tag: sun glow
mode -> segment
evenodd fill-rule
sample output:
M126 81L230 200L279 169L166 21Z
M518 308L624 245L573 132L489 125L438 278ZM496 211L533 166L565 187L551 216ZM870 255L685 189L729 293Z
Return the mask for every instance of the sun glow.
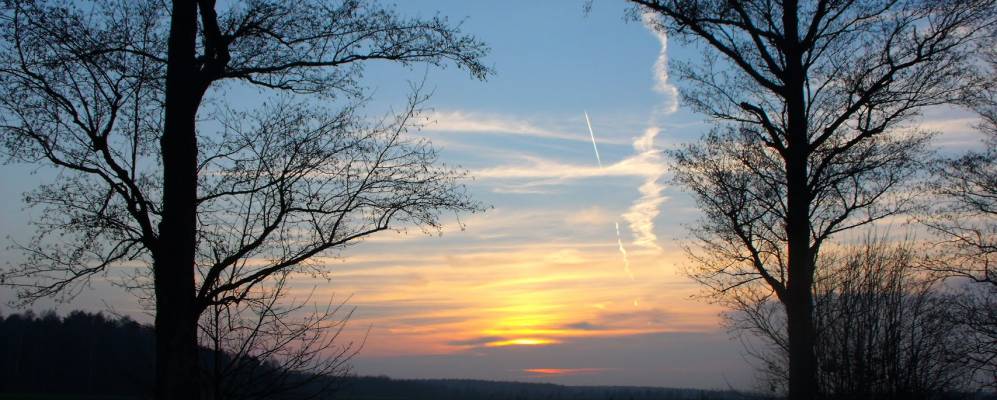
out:
M715 326L716 310L688 299L697 287L678 281L673 270L665 268L673 259L638 249L630 255L631 268L640 279L633 281L620 274L619 259L615 241L606 240L597 246L557 244L516 249L465 250L464 254L446 255L428 254L417 248L404 260L389 252L380 257L368 255L338 269L333 277L339 292L356 293L352 302L359 308L348 329L354 328L353 337L364 337L367 326L373 326L364 356L443 354L470 351L475 348L510 349L540 348L601 337L618 337L651 333L700 330ZM551 254L571 254L587 263L554 263L546 257ZM414 259L413 264L406 264L408 258ZM312 288L302 285L303 292ZM542 217L530 217L534 222ZM592 232L602 237L604 232Z
M518 338L516 339L504 340L492 342L486 344L487 347L495 347L518 346L536 346L557 344L561 342L553 339L537 338Z
M524 369L523 371L534 375L534 377L553 376L567 376L576 375L595 374L607 371L609 369L603 368L536 368L532 369Z

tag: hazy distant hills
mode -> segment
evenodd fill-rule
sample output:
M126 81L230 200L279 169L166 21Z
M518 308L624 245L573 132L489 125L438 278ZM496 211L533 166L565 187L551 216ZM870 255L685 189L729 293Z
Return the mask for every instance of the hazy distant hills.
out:
M64 318L51 313L38 316L32 314L0 316L0 400L23 399L47 399L54 400L77 399L136 399L149 397L153 371L153 330L128 319L109 318L99 314L73 312ZM383 377L341 377L335 392L321 397L352 400L438 400L443 399L466 400L595 400L742 399L750 397L730 392L638 387L577 387L550 384L447 379L421 380L402 380Z
M565 386L552 384L449 379L417 380L399 380L386 378L358 377L345 382L337 398L349 400L429 400L433 399L502 400L627 400L680 399L684 400L709 399L738 399L755 398L731 392L708 391L687 389L636 387Z
M0 400L118 400L151 398L154 359L153 329L126 318L109 318L100 314L73 312L63 318L49 312L40 316L30 314L0 316ZM736 392L647 387L566 386L553 384L450 379L412 380L392 379L385 377L338 377L333 386L337 389L312 398L347 400L661 400L760 399L764 397ZM967 394L965 398L997 400L994 394ZM270 396L264 398L281 400L301 397L289 395L278 398ZM313 383L323 388L328 381Z

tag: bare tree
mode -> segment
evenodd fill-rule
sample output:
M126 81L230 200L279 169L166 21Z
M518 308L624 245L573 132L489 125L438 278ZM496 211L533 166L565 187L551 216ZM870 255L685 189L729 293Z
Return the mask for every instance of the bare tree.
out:
M437 230L441 212L477 210L459 182L463 173L438 164L431 144L403 135L423 98L417 92L402 111L373 123L357 113L364 101L363 64L372 60L438 65L452 62L480 79L491 72L481 61L488 48L441 18L407 19L373 2L323 0L234 2L218 11L214 0L137 1L99 0L84 2L5 0L0 18L0 86L8 95L0 99L0 128L12 160L54 166L61 177L26 196L27 204L43 208L34 240L21 246L29 256L24 264L3 272L2 281L19 288L22 300L79 291L92 276L117 266L149 266L156 311L157 355L157 399L197 399L197 322L207 308L242 302L272 275L284 271L320 273L325 269L311 257L336 253L376 232L412 225ZM266 99L266 104L248 111L227 92Z
M973 110L980 116L979 130L984 136L981 149L975 149L957 157L938 160L932 167L934 178L927 187L936 195L932 197L934 205L922 220L937 236L935 257L928 266L941 276L967 279L978 284L964 286L965 292L960 305L960 322L973 332L977 349L970 359L984 374L988 375L993 385L997 385L997 297L997 77L997 46L997 28L992 28L986 41L980 45L975 54L981 66L982 83L966 92L961 103Z
M967 330L966 343L972 346L972 350L963 361L967 365L972 366L984 385L992 390L997 388L997 289L992 285L985 285L976 284L963 286L957 302L953 324Z
M974 366L966 360L975 351L970 331L956 321L959 313L958 297L946 292L935 279L922 270L923 256L915 253L912 241L890 244L886 238L873 239L869 236L863 243L838 250L824 252L818 260L819 267L814 286L816 343L818 364L818 380L822 398L839 399L922 399L943 397L949 393L968 389L974 375ZM726 314L732 328L754 335L763 341L763 346L753 347L753 354L773 388L785 388L789 376L784 361L788 355L788 341L784 327L786 321L784 310L770 298L739 304Z
M994 1L911 0L907 1L699 1L633 0L635 17L702 49L702 62L681 63L676 70L686 84L682 89L683 101L717 121L717 127L700 141L672 152L676 180L694 194L705 216L692 231L696 244L691 251L695 264L690 274L721 298L733 295L739 288L757 286L783 304L787 318L789 398L810 399L817 397L817 367L813 288L821 246L835 234L905 212L911 204L899 190L915 175L923 159L930 135L902 129L921 108L956 100L967 69L972 67L965 56L981 27L993 21Z
M984 68L981 74L986 80L966 93L961 102L975 111L981 118L978 128L985 138L981 150L970 151L958 157L939 160L932 168L935 177L930 186L941 201L923 221L944 238L944 252L950 254L935 266L941 273L965 277L977 282L997 285L997 230L997 146L997 77L997 48L993 47L997 39L996 30L976 52Z
M353 311L344 309L345 302L335 303L329 302L326 306L308 311L311 295L299 301L287 298L286 285L288 273L284 271L273 276L274 284L258 289L243 302L212 305L201 320L202 345L213 353L202 364L205 376L205 391L212 399L265 399L286 398L290 399L329 398L351 373L348 363L362 348L362 342L341 342L340 336Z

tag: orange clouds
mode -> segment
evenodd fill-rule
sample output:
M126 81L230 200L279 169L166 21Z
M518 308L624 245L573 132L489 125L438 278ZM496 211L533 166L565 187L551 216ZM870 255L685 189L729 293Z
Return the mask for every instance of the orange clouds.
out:
M690 300L689 295L698 291L697 286L676 273L673 265L677 259L672 251L660 256L636 251L631 260L637 280L632 281L621 270L613 232L593 232L592 236L603 236L604 241L590 240L583 229L571 225L579 240L571 242L530 241L531 228L519 224L545 224L544 218L560 218L560 213L546 216L523 217L515 215L480 232L483 237L501 237L506 229L521 230L522 243L504 243L472 240L467 243L450 243L450 234L429 248L419 236L407 241L391 241L361 246L358 257L347 257L347 261L334 266L330 282L313 282L325 291L353 295L351 304L358 307L349 326L357 331L372 327L363 356L443 354L486 348L542 347L563 345L581 338L625 336L658 332L682 332L716 329L716 307ZM488 221L477 221L475 227L489 226ZM510 217L499 213L494 218Z

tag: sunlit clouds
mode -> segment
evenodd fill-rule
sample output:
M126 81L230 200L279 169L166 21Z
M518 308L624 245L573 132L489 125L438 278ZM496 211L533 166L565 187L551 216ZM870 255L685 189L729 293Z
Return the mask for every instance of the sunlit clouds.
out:
M660 207L666 199L662 194L664 187L660 182L665 172L665 168L657 168L647 175L639 188L640 197L624 215L635 237L634 244L652 250L660 250L653 222L660 212ZM642 19L645 26L658 40L660 47L659 53L654 65L654 90L665 96L664 116L675 113L678 109L678 90L669 82L667 49L668 41L666 33L657 23L651 14L643 14ZM662 130L657 126L657 116L651 116L652 123L641 136L634 140L633 146L636 156L642 164L664 165L662 151L656 147L655 140Z
M583 338L614 337L661 332L689 332L713 330L716 325L716 308L688 299L698 288L680 276L675 269L677 251L661 256L638 253L631 257L633 273L640 278L636 282L621 274L620 262L612 232L605 229L609 221L603 209L590 206L575 211L498 209L468 218L465 232L447 232L448 246L440 246L436 236L399 235L407 240L372 241L356 247L344 261L327 259L333 270L329 281L296 279L301 292L319 286L320 294L353 294L351 305L358 307L350 325L357 333L371 327L364 357L430 354L447 354L485 349L561 346Z
M662 194L664 187L659 182L665 172L664 161L660 150L654 147L654 139L659 133L659 128L653 127L647 129L644 134L634 141L634 149L637 153L636 157L640 164L662 166L658 168L651 169L638 189L640 196L623 216L627 221L634 236L634 244L652 250L661 250L654 229L654 220L659 215L661 205L666 199Z
M543 127L533 122L512 116L455 110L442 110L429 112L424 114L424 127L427 131L464 134L514 135L573 141L587 141L588 137L580 136L576 133L563 131L555 128Z
M484 213L461 218L465 231L447 227L442 241L434 236L398 235L374 239L352 250L354 254L335 267L331 279L336 291L354 293L355 326L372 327L364 357L396 357L400 355L478 355L565 348L584 341L716 331L718 308L689 298L698 288L676 270L683 257L673 244L658 240L667 188L662 182L668 170L657 142L663 134L661 118L677 108L677 96L667 77L667 38L653 30L661 48L650 80L651 90L664 96L665 112L654 111L642 127L622 123L617 115L601 112L533 117L450 109L429 114L422 134L461 146L461 154L474 154L465 159L475 180L468 185L478 196L496 207ZM580 365L540 365L518 368L527 377L569 376L608 373L605 367ZM670 210L671 217L686 209Z
M648 162L649 160L636 157L629 157L601 168L596 165L570 163L527 155L523 155L516 160L516 164L503 165L475 170L471 171L476 178L494 178L499 179L528 178L527 184L537 181L543 181L547 184L561 184L573 179L621 176L644 177L665 171L663 165Z
M668 39L664 28L656 18L653 13L645 13L641 15L644 26L658 39L660 47L657 58L653 66L654 76L654 84L653 89L666 97L665 112L669 114L677 112L679 103L679 94L677 88L669 82L668 59Z
M641 282L635 283L619 275L619 260L611 247L580 243L578 248L569 250L546 246L485 250L433 257L413 265L404 261L385 262L379 267L354 264L356 268L341 268L331 276L336 286L354 293L352 304L358 307L353 327L373 326L365 355L431 354L448 353L484 347L541 346L557 344L584 337L621 336L654 332L680 332L710 329L716 322L713 308L691 301L687 297L696 290L693 285L675 281L674 271L654 268L655 260L640 257L634 259L634 270L641 275ZM638 306L633 303L635 296L642 299ZM373 265L381 260L370 260Z

